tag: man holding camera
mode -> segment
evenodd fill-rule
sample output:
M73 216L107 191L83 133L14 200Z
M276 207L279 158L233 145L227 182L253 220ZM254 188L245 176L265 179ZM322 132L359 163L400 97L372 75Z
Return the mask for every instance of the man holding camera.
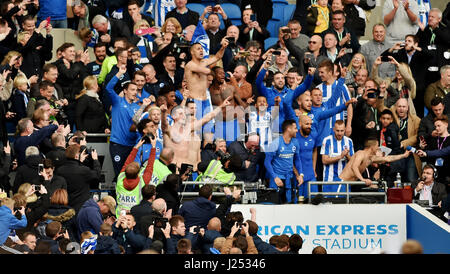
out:
M134 161L141 165L143 165L149 158L152 147L156 149L155 159L159 159L160 154L163 149L163 144L161 139L157 138L157 134L158 126L154 121L147 118L144 118L138 123L137 127L138 131L142 137L141 140L145 141L142 146L140 146L135 158ZM153 139L155 142L155 146L151 145L153 144Z
M139 163L134 161L139 149L146 141L143 137L134 147L117 178L116 190L117 202L116 215L118 218L122 210L131 210L132 207L140 203L142 199L141 192L142 187L150 183L152 176L156 150L156 138L150 139L151 146L152 146L149 159L145 167L140 167Z
M91 155L93 162L93 167L92 169L82 164L88 156L87 149L81 150L81 146L78 144L68 146L65 153L66 157L66 160L63 165L56 170L56 175L63 176L67 183L67 190L69 197L69 204L77 213L85 202L90 199L91 184L97 183L100 179L101 171L101 166L98 160L98 155L96 151L92 149Z

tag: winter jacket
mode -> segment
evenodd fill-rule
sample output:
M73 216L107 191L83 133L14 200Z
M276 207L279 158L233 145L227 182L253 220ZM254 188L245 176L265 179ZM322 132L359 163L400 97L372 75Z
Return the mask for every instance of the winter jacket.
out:
M33 155L26 158L25 161L24 165L18 167L17 172L16 170L16 175L13 186L13 193L17 193L18 190L20 186L24 183L31 183L35 181L35 180L39 178L38 171L38 166L40 162L41 164L42 158L40 155Z
M62 166L56 170L56 174L64 177L67 183L67 189L69 197L69 206L75 209L77 213L83 205L90 197L90 184L94 182L99 182L101 172L101 168L100 164L98 160L93 160L93 169L83 165L77 160L71 159L67 159L63 166Z
M121 254L121 252L118 244L116 240L115 241L112 237L106 236L99 236L97 239L97 243L96 248L94 254Z
M219 231L213 230L205 230L205 232L204 236L200 238L200 242L202 254L211 254L210 248L212 248L214 244L214 240L219 237L222 237L222 235Z
M173 209L172 210L172 216L178 214L180 206L181 205L180 198L177 191L169 188L165 183L162 184L159 184L156 188L156 198L163 198L165 201L167 205L167 210Z
M57 221L61 223L63 228L67 229L69 236L70 240L75 240L75 234L77 230L75 223L76 220L75 215L75 210L71 208L68 206L60 205L56 205L52 204L49 208L47 213L43 215L43 220L50 221Z
M26 227L27 223L27 219L26 216L22 216L20 220L15 217L12 212L11 209L6 206L1 206L0 209L0 245L4 244L8 237L11 231L11 230Z
M203 197L199 197L194 200L184 203L180 209L179 208L178 214L184 217L186 229L188 229L192 226L206 227L210 219L213 218L216 213L216 204L207 199Z
M85 131L89 133L104 133L106 128L108 128L108 123L102 102L96 99L85 94L77 99L76 110L76 122L77 130Z
M79 211L77 217L76 221L76 225L78 233L77 232L78 238L84 231L89 231L93 233L98 235L100 231L100 227L103 223L103 218L98 205L93 199L88 199L83 205Z

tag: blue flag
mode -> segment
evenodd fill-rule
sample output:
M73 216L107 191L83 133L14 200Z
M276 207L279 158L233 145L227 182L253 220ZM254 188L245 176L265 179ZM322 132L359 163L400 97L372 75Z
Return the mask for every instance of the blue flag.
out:
M210 41L208 36L202 24L202 21L199 21L197 26L192 37L191 44L198 43L202 46L204 54L204 59L209 58Z

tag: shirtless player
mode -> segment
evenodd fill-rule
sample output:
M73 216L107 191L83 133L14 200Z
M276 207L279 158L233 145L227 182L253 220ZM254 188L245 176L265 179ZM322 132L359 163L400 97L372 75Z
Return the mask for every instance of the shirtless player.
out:
M194 119L189 119L186 117L185 108L182 106L175 107L172 112L172 117L174 120L173 126L169 126L166 118L167 112L167 108L165 105L161 106L161 111L163 115L162 120L162 127L164 134L164 146L173 149L174 153L175 153L173 163L174 161L179 169L183 163L193 165L193 170L197 171L197 165L201 160L200 153L201 139L196 132L200 130L202 126L211 120L220 113L221 110L230 104L231 97L227 97L221 105L221 106L208 113L202 118L200 120Z
M372 180L363 178L361 173L369 166L373 163L379 163L394 162L409 156L411 152L407 150L405 153L399 155L385 156L377 156L376 154L379 149L379 143L377 139L368 139L365 143L365 148L356 152L350 159L350 160L342 172L338 177L344 181L354 181L359 180L365 182L367 186L372 186Z

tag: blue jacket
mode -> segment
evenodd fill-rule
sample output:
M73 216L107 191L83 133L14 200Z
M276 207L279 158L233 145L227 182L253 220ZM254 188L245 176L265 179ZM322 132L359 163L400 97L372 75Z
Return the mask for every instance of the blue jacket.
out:
M38 15L38 21L40 21L44 20L48 17L51 17L51 20L63 20L67 19L67 1L65 0L39 0L39 5L40 9Z
M194 200L186 202L179 210L178 214L184 217L185 221L185 225L187 230L192 226L197 226L205 228L207 225L210 219L214 217L216 213L216 204L207 199L203 197L199 197Z
M51 136L59 127L55 125L49 125L39 130L35 131L29 136L18 136L14 143L14 150L17 156L18 166L24 165L25 161L25 151L27 147L32 146L37 146L46 138Z
M280 254L281 252L279 251L273 246L265 242L257 235L252 235L255 246L257 248L258 252L258 254Z
M106 236L99 236L97 239L97 243L96 248L94 253L97 254L121 254L121 252L118 244L112 237Z
M202 254L211 254L210 248L212 248L214 243L214 240L219 237L223 237L221 233L215 230L205 230L205 232L204 236L200 238L201 240L201 246Z
M132 119L134 115L140 107L140 106L135 103L128 103L124 97L119 97L115 91L114 92L114 87L119 80L115 74L108 83L106 87L107 94L112 104L112 121L111 134L110 141L124 146L128 146L133 147L137 142L137 133L128 131L133 123Z
M85 231L89 231L93 233L99 235L100 227L103 223L103 218L98 205L93 199L89 199L84 203L82 207L78 213L77 220L76 220L78 232L78 236Z
M6 206L1 206L0 209L0 245L4 244L8 237L11 231L11 230L15 229L24 228L27 226L27 221L26 216L22 216L22 219L20 220L15 217L12 212L11 209Z
M449 156L450 154L450 146L449 146L439 150L432 150L424 151L427 153L427 157L440 157Z

